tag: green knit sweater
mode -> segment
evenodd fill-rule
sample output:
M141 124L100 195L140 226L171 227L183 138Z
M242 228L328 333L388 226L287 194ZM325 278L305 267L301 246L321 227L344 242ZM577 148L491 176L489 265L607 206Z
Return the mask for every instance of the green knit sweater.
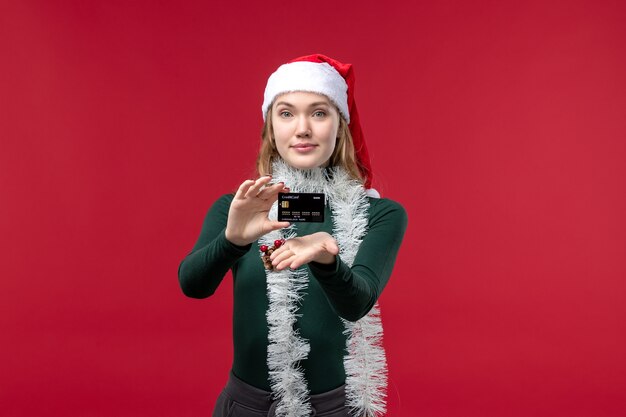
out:
M312 262L300 268L309 268L311 278L298 313L297 325L301 336L310 342L310 354L301 363L311 394L328 391L346 383L343 359L346 352L344 330L340 317L350 321L355 321L367 314L382 292L390 277L407 224L407 213L401 205L389 199L368 198L370 203L368 233L364 238L351 268L337 256L335 264L327 265ZM234 301L233 324L234 352L233 373L247 383L270 392L268 376L267 355L268 338L266 278L257 241L244 247L235 245L224 238L229 208L234 195L226 194L219 198L208 211L199 237L191 253L184 258L179 267L178 275L183 294L195 298L206 298L213 294L228 270L232 270L234 282ZM301 236L323 231L332 234L332 219L330 208L326 206L325 223L296 223L297 234Z

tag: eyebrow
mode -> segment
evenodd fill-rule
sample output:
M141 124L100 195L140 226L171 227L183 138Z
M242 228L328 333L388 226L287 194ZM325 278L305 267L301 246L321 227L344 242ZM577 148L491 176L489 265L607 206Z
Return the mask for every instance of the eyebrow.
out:
M309 107L314 107L322 105L329 106L329 103L320 101L321 102L315 102L310 104ZM276 106L282 105L293 108L295 106L287 102L281 101L276 103Z

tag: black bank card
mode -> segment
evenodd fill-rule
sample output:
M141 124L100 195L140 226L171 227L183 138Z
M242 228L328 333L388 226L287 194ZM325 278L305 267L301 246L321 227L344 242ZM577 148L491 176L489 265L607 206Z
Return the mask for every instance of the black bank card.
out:
M324 222L325 195L321 193L278 193L278 221L301 222Z

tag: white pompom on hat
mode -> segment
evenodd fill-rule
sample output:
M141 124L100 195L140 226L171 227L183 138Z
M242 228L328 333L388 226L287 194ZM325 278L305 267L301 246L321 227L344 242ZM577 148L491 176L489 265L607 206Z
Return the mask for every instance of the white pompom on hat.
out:
M352 64L345 64L321 54L314 54L296 58L287 63L282 65L269 77L265 91L262 108L263 118L265 120L268 110L276 98L283 93L302 91L322 94L328 97L337 107L347 122L351 134L359 169L365 181L364 186L375 197L379 196L377 192L371 188L373 175L367 148L363 135L354 96L354 89L355 79Z

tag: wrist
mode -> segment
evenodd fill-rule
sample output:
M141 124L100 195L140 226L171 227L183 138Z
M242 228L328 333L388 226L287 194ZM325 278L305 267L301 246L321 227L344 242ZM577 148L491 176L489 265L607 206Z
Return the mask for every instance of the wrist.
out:
M327 252L323 252L325 253L320 254L314 261L320 264L329 265L333 265L336 261L336 255Z
M253 242L245 242L232 236L232 232L230 234L227 228L225 231L225 237L227 241L236 246L238 246L243 247L248 245Z

